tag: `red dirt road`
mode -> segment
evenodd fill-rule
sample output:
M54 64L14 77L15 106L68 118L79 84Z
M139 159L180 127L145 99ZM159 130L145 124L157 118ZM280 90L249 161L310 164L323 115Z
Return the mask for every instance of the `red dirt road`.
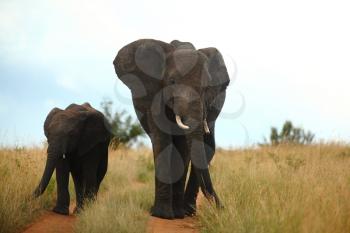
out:
M50 211L48 211L45 213L33 223L26 228L22 233L72 233L74 229L74 225L77 218L73 215L67 216L60 215ZM170 220L162 219L154 217L150 217L147 226L147 233L199 233L196 227L196 222L195 218L186 217L185 219L180 219Z
M185 219L180 219L170 220L162 219L154 217L150 217L150 219L148 222L147 229L147 233L199 233L199 232L196 228L195 222L195 218L186 217Z
M77 218L73 215L67 216L60 215L49 211L44 214L36 221L27 227L27 229L22 233L72 233L74 229L74 225ZM194 218L190 218L188 217L184 219L169 220L152 217L150 218L147 225L147 233L198 233L200 232L196 229L195 220Z
M76 221L76 216L72 215L66 216L57 214L51 211L46 211L43 215L27 227L24 229L23 233L74 233L74 225ZM187 217L183 219L168 220L154 217L151 216L147 224L147 233L199 233L199 230L197 229L196 222L197 221L195 217ZM69 210L72 214L72 205Z
M23 233L72 233L73 231L76 218L74 215L65 216L63 215L57 214L51 211L48 211L45 213L23 231Z

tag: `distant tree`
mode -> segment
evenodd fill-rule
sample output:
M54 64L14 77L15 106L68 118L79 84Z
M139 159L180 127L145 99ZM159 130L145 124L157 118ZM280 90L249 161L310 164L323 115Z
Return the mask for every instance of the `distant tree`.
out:
M116 149L120 144L127 146L132 146L136 142L138 138L144 136L145 133L140 124L136 121L134 121L130 115L128 115L126 111L117 112L113 113L112 107L114 102L108 99L104 99L101 103L101 107L108 122L110 127L110 130L113 135L110 145L112 149Z
M270 141L272 145L277 145L279 140L279 137L277 128L273 127L271 128Z
M287 141L285 142L291 141L293 136L292 134L293 130L294 130L293 125L291 121L286 121L283 126L282 129L281 133L280 134L281 139L282 137L282 141Z
M298 127L294 127L291 121L286 121L283 126L280 132L279 133L277 127L272 127L270 133L270 139L269 143L265 138L265 143L261 144L262 145L271 144L269 145L289 144L298 144L300 145L311 144L315 136L311 131L306 131L302 128Z

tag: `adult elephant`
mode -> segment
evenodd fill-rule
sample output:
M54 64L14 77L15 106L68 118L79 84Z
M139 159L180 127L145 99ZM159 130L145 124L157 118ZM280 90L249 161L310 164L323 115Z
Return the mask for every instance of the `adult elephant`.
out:
M57 195L57 201L53 211L60 214L68 215L70 199L68 188L69 178L69 173L71 172L75 186L77 206L75 211L79 211L83 207L85 199L94 199L98 192L99 186L107 171L108 155L108 148L110 136L104 116L102 113L91 107L90 103L85 103L81 105L71 104L64 110L57 108L52 109L45 120L44 127L44 132L48 142L47 159L44 172L40 182L34 192L35 197L40 196L45 190L55 169L56 169Z
M151 139L155 164L155 199L151 212L153 216L170 219L175 218L182 218L186 215L195 215L197 194L200 186L206 198L215 202L217 206L221 206L219 199L214 190L210 176L208 166L215 152L215 140L214 136L215 122L224 104L226 87L229 83L229 78L225 64L221 54L216 48L208 48L196 50L194 46L188 42L173 41L169 44L161 41L149 39L142 39L133 42L120 49L113 63L118 77L131 90L133 103L138 118L142 126ZM187 171L191 160L191 171L185 192L184 190Z

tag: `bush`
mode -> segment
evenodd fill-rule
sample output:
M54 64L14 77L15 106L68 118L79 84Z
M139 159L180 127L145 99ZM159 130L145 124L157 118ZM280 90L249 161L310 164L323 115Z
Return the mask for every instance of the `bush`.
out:
M281 131L279 133L277 128L272 126L270 134L270 139L269 143L265 138L265 143L261 144L264 145L269 145L290 144L296 144L300 145L311 144L315 136L311 131L306 131L302 128L298 127L294 127L291 121L286 121L283 126Z
M112 149L115 149L121 144L127 147L132 146L137 140L140 136L144 136L145 133L141 126L138 122L133 120L133 118L124 111L112 113L113 101L106 99L101 103L101 107L110 127L110 130L112 134L111 144L110 145Z

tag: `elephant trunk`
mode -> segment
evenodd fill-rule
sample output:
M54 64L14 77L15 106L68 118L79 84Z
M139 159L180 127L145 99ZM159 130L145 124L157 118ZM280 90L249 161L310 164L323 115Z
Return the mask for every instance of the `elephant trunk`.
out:
M193 166L194 170L196 176L201 189L206 198L211 201L215 201L216 205L220 207L220 202L214 190L209 171L209 162L205 151L205 147L203 139L203 130L197 130L200 132L195 132L191 134L188 138L188 145L190 149L190 159Z
M185 132L187 143L189 150L190 160L199 184L203 193L207 199L211 200L215 200L216 204L219 205L219 200L215 193L209 172L209 161L207 157L205 145L204 140L204 135L210 133L206 117L204 113L203 101L196 100L191 102L191 111L184 112L186 111L177 103L178 108L174 110L175 114L176 122L180 128L185 128L180 124L182 123L181 118L177 115L187 116L184 117L185 121L185 126L189 127L190 131L186 133Z
M36 198L43 194L43 193L48 185L48 184L55 169L59 155L61 153L59 153L49 145L47 152L48 153L45 167L41 180L39 184L32 195Z

